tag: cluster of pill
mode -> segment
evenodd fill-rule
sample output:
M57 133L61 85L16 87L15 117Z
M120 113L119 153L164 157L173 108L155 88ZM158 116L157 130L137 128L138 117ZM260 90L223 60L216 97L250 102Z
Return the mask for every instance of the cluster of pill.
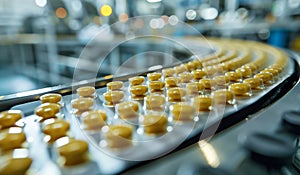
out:
M49 148L53 149L54 152L58 154L54 161L60 166L65 166L69 167L84 163L89 160L88 151L88 143L82 140L78 140L72 137L70 133L70 123L65 119L62 110L62 108L64 105L61 94L52 93L50 94L41 95L40 100L42 104L38 106L35 110L35 114L38 118L36 121L40 123L42 134L43 132L43 140Z
M22 175L26 173L29 169L32 163L32 157L31 159L28 143L26 139L26 135L24 131L24 123L20 121L24 114L19 110L7 110L9 111L4 111L0 113L0 160L1 164L0 169L0 174L7 174Z
M112 109L118 122L113 122L108 124L106 111L97 109L94 105L95 101L95 89L92 87L82 87L76 90L79 98L72 101L73 113L79 117L83 124L83 128L87 130L105 131L105 138L109 147L116 148L122 147L130 145L134 132L138 128L142 128L144 134L156 135L160 135L168 132L168 126L178 123L193 122L199 120L199 115L212 110L214 105L235 105L238 99L251 97L254 92L263 90L266 87L273 84L280 76L287 63L287 57L280 51L266 45L260 44L255 44L241 41L231 41L233 45L237 45L241 42L244 46L237 50L238 47L230 49L220 42L216 43L217 52L204 58L196 59L172 68L166 68L160 71L148 73L146 77L142 76L136 76L128 79L128 84L121 81L113 81L107 84L107 91L99 96L103 96L103 106ZM255 49L251 55L250 49Z

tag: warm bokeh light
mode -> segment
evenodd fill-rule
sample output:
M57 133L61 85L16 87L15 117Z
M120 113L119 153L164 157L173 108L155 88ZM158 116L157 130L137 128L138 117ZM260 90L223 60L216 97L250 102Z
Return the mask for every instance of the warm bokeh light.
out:
M100 10L101 15L106 16L110 16L112 14L112 10L111 6L107 5L103 5Z
M127 22L128 18L128 14L124 13L121 13L118 18L120 22L125 22L123 23Z
M60 18L65 18L67 16L67 12L65 8L60 7L56 9L56 13L55 11L57 17Z

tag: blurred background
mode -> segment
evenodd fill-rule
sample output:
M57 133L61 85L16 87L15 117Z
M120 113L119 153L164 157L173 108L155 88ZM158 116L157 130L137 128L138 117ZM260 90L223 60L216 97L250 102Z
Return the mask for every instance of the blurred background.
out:
M169 54L178 59L185 58L191 56L181 46L168 41L157 40L142 38L120 44L111 51L112 46L123 38L133 38L137 29L146 29L145 26L149 26L145 32L155 34L159 29L175 37L197 36L201 34L207 37L237 38L261 41L279 47L300 51L300 0L182 0L21 0L0 0L0 98L6 95L36 89L70 83L72 82L74 71L83 50L86 46L91 47L86 50L90 55L88 59L82 60L78 69L83 72L78 79L86 79L97 70L96 77L104 77L115 73L117 68L125 63L128 58L135 57L135 61L125 64L130 68L144 67L157 64L157 60L160 60L159 64L167 64L169 59L165 59ZM167 27L177 25L181 21L187 23L195 28L198 32L186 30L180 27ZM97 44L87 45L90 40L94 38L100 30L103 34L97 37ZM99 70L95 63L100 58L106 58ZM143 15L156 15L146 20L134 17ZM161 60L168 61L161 63Z

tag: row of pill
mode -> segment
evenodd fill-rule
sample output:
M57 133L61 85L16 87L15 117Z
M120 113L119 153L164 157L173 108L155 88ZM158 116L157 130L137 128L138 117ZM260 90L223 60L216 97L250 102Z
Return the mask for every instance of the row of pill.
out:
M30 155L29 146L28 142L26 140L26 135L24 131L24 124L21 120L23 116L22 111L18 110L7 110L9 111L4 111L0 113L0 156L1 154L0 161L2 164L0 167L0 174L17 175L22 175L29 171L31 165L33 160Z
M51 148L54 152L58 154L58 155L54 161L56 163L61 167L66 167L70 168L72 167L76 168L76 166L90 161L88 154L88 143L85 141L76 139L72 137L72 134L70 134L70 123L63 118L62 109L62 98L60 94L50 93L52 94L46 94L41 96L40 99L42 104L38 106L35 110L35 115L38 116L38 120L37 120L40 124L43 135L43 140L47 145L47 147Z

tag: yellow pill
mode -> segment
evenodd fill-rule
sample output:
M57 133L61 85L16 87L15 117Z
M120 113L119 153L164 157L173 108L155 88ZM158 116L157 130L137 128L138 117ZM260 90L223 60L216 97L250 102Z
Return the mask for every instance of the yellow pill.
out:
M195 70L192 72L194 76L195 81L196 80L199 80L203 78L207 75L205 71L201 69L196 69L198 70Z
M176 71L172 68L166 68L168 69L163 69L162 71L165 78L174 76L175 72Z
M62 97L60 94L52 93L48 93L50 94L45 94L41 96L40 97L41 103L59 103L61 101Z
M264 84L267 85L273 84L274 83L273 74L268 72L264 72L266 73L259 73L254 76L254 78L260 78L262 79Z
M82 97L93 97L95 92L95 87L87 86L83 86L85 87L81 87L77 89L77 94Z
M43 122L44 126L43 124L42 130L44 134L48 135L48 138L47 136L45 137L46 139L45 141L49 143L52 143L58 139L67 135L67 133L69 130L70 126L69 122L65 121L66 120L56 119L48 119Z
M263 81L261 78L250 78L246 79L242 82L250 84L251 88L251 89L256 90L260 90L264 88Z
M29 169L32 163L32 159L29 156L28 150L26 149L16 149L14 150L9 152L2 155L1 160L2 158L2 164L0 167L0 174L3 175L25 175Z
M26 136L22 129L23 128L16 127L12 127L1 131L0 134L0 149L3 153L4 152L14 149L19 148L21 148L23 144L26 140Z
M183 72L187 72L188 70L185 66L181 65L179 66L177 66L173 69L175 69L175 72L177 75L183 73Z
M271 68L267 68L263 70L262 69L261 73L271 73L273 76L273 78L278 76L279 75L279 71L275 69Z
M164 110L164 106L166 102L165 97L162 95L150 95L146 97L145 96L145 100L146 108L149 110L160 111Z
M138 111L139 113L139 104L137 102L131 101L127 101L125 102L119 103L116 108L117 108L118 116L119 114L120 118L124 119L128 119L137 118L139 114Z
M224 103L230 104L234 104L235 102L235 98L233 92L230 91L225 89L221 89L221 90L214 91L212 95L214 100L217 104L226 104Z
M21 111L19 110L7 110L9 111L4 111L0 113L0 129L2 129L10 127L15 126L15 123L22 118L23 115Z
M187 70L192 71L196 69L197 67L197 63L196 63L192 61L191 62L185 63L184 66L185 66Z
M212 89L216 86L216 82L214 80L206 78L202 79L198 81L203 85L205 89Z
M106 125L107 116L105 111L101 110L92 110L94 111L89 111L85 112L81 115L84 126L84 129L89 130L99 130L104 126Z
M121 81L115 81L107 83L107 86L108 90L114 91L121 90L123 87L123 82Z
M79 99L75 99L71 101L71 103L73 108L81 111L88 110L94 105L94 100L91 98L77 98Z
M194 119L195 115L195 110L194 106L188 103L183 102L179 102L171 106L170 109L171 112L175 121L189 121Z
M188 83L186 86L187 94L191 96L198 95L199 95L200 92L204 90L204 88L203 84L202 84L199 82L191 82L193 83Z
M200 112L204 111L208 111L211 110L212 104L212 98L209 96L203 95L198 96L193 98L193 103L196 109Z
M129 79L130 85L132 86L141 85L145 80L146 79L142 76L138 76L130 78Z
M229 90L230 90L237 96L250 96L252 95L251 91L251 87L250 84L244 83L235 83L229 86Z
M153 72L155 73L148 73L147 76L149 81L156 81L160 80L161 76L161 73Z
M61 145L57 148L60 156L63 157L63 162L61 163L65 166L71 166L80 164L85 163L88 159L87 152L88 154L88 146L87 142L82 140L71 139L65 144ZM65 138L60 138L63 139Z
M249 68L251 70L252 74L252 75L256 72L258 68L255 64L251 63L244 65L240 68Z
M229 78L227 76L223 75L218 75L220 76L215 76L213 79L216 85L219 86L227 86L229 82Z
M186 90L182 88L174 87L176 88L173 88L169 89L167 95L168 93L169 101L172 102L178 102L183 101L186 94Z
M242 74L239 72L230 71L229 73L228 71L225 75L229 78L229 81L234 82L240 82L242 79Z
M148 87L145 85L135 85L137 86L132 86L130 89L130 93L131 91L132 95L137 96L144 96L148 91Z
M248 78L252 76L253 75L252 72L251 68L247 67L242 67L237 69L236 68L236 72L242 75L243 78Z
M215 67L211 66L206 66L208 67L204 67L202 70L209 76L212 76L217 73L217 69L216 71Z
M153 81L149 82L149 87L151 91L160 91L165 87L165 83L161 81Z
M103 94L103 95L106 102L106 104L110 105L114 105L118 103L122 100L124 96L124 92L122 91L109 91Z
M165 79L166 85L168 87L178 87L180 83L180 78L176 77L169 77Z
M35 109L35 114L43 118L43 120L50 118L56 118L56 114L59 113L60 109L60 105L59 105L55 103L44 103L42 104Z
M144 131L145 133L150 134L161 134L166 132L167 124L168 122L166 114L156 113L147 113L149 114L145 114L143 119Z
M192 74L188 72L186 72L179 74L179 76L182 84L183 83L187 83L192 81L193 79L193 74Z
M133 131L132 127L125 125L111 125L113 126L109 126L109 129L107 133L106 132L106 136L107 142L109 147L114 148L122 148L130 146L133 143L131 143L133 132Z

